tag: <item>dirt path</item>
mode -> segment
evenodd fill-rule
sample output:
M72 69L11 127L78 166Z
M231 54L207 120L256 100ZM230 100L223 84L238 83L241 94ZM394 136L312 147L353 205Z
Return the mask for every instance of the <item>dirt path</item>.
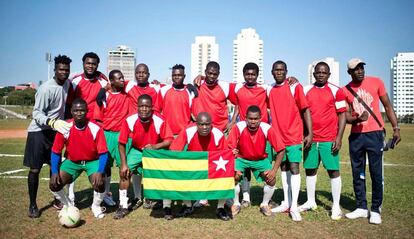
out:
M0 130L0 139L13 138L26 138L27 136L27 130L25 129L15 129L11 130Z

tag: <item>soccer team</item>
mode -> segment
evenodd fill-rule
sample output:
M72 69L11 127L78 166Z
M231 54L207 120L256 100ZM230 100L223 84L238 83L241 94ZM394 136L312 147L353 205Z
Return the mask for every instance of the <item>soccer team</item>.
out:
M208 200L190 201L183 201L181 210L174 215L171 209L171 200L154 201L142 198L142 150L147 149L160 149L198 151L210 151L231 149L236 158L235 167L235 199L222 199L218 201L216 214L219 219L226 221L240 213L242 207L250 206L250 179L252 174L258 182L264 183L260 212L267 216L282 212L289 213L293 221L302 221L301 212L317 209L315 193L318 167L321 161L329 174L333 201L331 215L332 220L339 220L343 216L340 206L341 183L339 153L346 122L352 124L349 146L357 208L344 216L351 219L369 217L369 223L381 224L381 207L383 196L383 122L379 109L380 100L393 127L393 145L398 144L401 139L396 117L382 81L378 78L365 76L365 62L355 58L348 61L347 68L352 80L347 87L340 88L328 82L330 75L329 65L320 61L314 68L315 83L304 88L295 77L287 77L288 70L285 61L275 61L271 70L275 83L270 86L258 84L259 67L254 63L247 63L243 69L244 83L230 83L219 81L220 67L216 61L206 64L205 75L197 77L192 84L184 85L185 67L178 64L172 67L172 85L151 84L148 80L150 75L148 65L138 64L135 70L135 80L126 81L121 71L115 69L109 73L108 78L97 70L100 60L96 53L85 53L82 59L84 72L69 79L71 59L61 54L55 58L54 77L40 86L37 92L25 150L24 165L30 167L28 178L29 206L29 217L36 218L40 216L36 201L40 171L44 163L51 165L50 188L55 198L54 207L59 208L75 204L73 183L82 172L86 171L94 191L91 209L97 219L105 216L102 201L108 206L116 206L110 191L111 169L114 161L119 169L119 207L114 214L114 219L120 219L141 205L145 208L163 208L165 219L170 220L175 216L184 217L193 213L193 208L208 205ZM367 154L372 181L372 208L368 211L365 189L365 168ZM275 190L276 172L280 168L284 199L277 207L271 200ZM301 180L299 169L302 161L306 176L307 202L299 206L298 202ZM227 101L235 105L234 115L229 122ZM129 200L127 192L131 179L134 191L134 199ZM62 189L67 184L71 184L68 195ZM243 200L238 199L243 190ZM66 157L62 162L63 149Z

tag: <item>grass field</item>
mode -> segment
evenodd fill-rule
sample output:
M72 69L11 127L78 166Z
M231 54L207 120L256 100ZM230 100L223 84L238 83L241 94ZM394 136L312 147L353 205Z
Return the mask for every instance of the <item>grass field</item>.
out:
M27 171L0 175L0 217L2 221L0 225L0 238L87 238L98 237L183 238L273 238L281 237L298 238L414 238L414 195L412 187L414 183L414 162L412 161L414 153L414 126L403 125L401 130L403 140L394 151L385 153L385 191L383 209L383 224L378 226L370 225L367 219L332 221L329 216L331 202L329 178L323 168L320 168L317 187L317 202L319 206L315 212L302 213L303 221L298 223L291 221L287 214L281 214L271 217L264 217L259 211L262 193L261 185L254 183L252 187L253 206L247 209L242 209L241 213L234 219L228 222L223 222L215 218L215 203L211 206L198 211L190 218L180 218L169 221L163 220L161 211L151 211L140 208L121 220L112 219L114 208L107 209L109 213L103 220L94 219L88 207L91 203L91 191L85 175L81 176L75 185L77 206L81 209L82 225L74 229L66 229L60 226L57 219L57 211L51 207L52 197L48 189L48 180L41 180L39 187L38 204L42 211L41 217L33 220L27 217L28 198L27 193ZM341 153L341 170L343 186L341 198L341 207L345 213L353 210L355 203L353 193L351 171L348 154L348 143L345 137ZM0 154L23 154L25 139L1 139L0 144ZM25 169L22 165L22 157L0 157L0 173L13 170ZM111 188L115 198L118 198L117 169L113 167L113 181ZM272 200L279 202L283 199L280 181L278 176L277 188ZM299 203L303 203L306 199L304 172L302 172L302 183ZM370 202L371 193L370 178L367 182L368 200ZM41 172L41 178L48 178L48 166ZM173 208L175 212L179 210L179 204ZM4 128L2 121L0 121L0 129Z

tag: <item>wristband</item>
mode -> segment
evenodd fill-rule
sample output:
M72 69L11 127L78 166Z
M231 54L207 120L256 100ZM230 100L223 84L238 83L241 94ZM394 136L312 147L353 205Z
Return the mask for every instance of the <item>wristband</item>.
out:
M398 129L399 131L400 129L400 127L398 125L394 127L393 128L394 131Z

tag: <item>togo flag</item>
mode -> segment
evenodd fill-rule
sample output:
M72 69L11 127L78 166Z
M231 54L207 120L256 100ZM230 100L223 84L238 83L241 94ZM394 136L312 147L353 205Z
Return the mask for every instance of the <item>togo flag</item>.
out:
M143 174L144 196L150 199L192 200L211 199L225 199L234 197L234 157L231 150L202 152L186 151L150 150L144 150L142 159L143 165Z

